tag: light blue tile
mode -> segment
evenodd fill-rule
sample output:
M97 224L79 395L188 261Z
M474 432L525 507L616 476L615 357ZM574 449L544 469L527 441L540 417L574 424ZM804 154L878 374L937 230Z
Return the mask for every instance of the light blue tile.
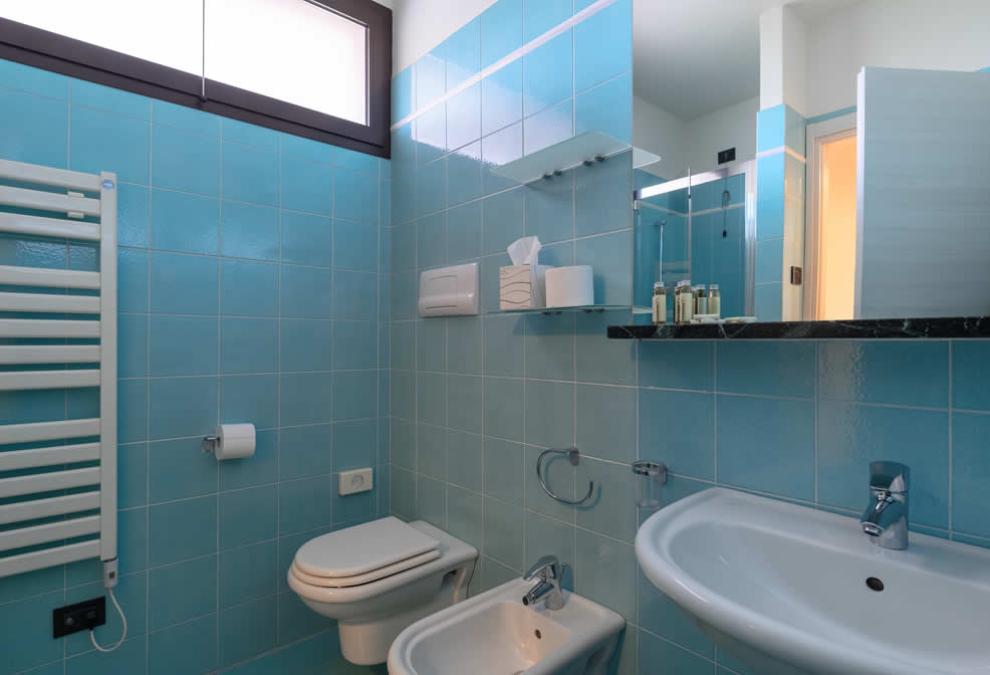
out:
M272 208L223 200L221 218L221 238L220 251L222 255L249 258L273 260L277 258L279 253L279 235L278 212Z
M276 148L265 148L225 142L222 147L222 186L223 196L228 199L271 206L277 205L279 176Z
M378 211L379 205L377 180L375 175L351 171L337 171L335 175L334 188L334 217L374 225L378 223Z
M522 0L500 0L490 7L481 15L481 67L484 68L504 57L522 45Z
M445 208L446 204L446 162L442 159L438 159L419 168L416 179L416 185L415 212L418 217L435 213Z
M376 306L378 277L374 274L365 272L348 270L333 270L333 297L332 302L334 319L361 319L367 317L371 309Z
M145 251L121 248L118 251L118 295L119 311L124 312L145 312L148 308L148 255Z
M219 139L220 135L220 129L221 117L203 112L189 107L177 105L163 101L153 100L152 105L153 120L155 124L162 124L181 130Z
M447 262L456 263L476 258L481 255L482 229L482 202L473 202L447 210L446 234Z
M148 380L125 380L118 383L118 440L122 443L134 442L146 439L148 434Z
M568 524L527 511L525 515L525 561L535 561L546 555L555 555L562 562L572 566L575 559L574 528ZM572 576L569 572L565 572L564 580L565 588L569 585Z
M483 539L481 535L483 528L483 499L480 494L448 485L447 490L447 506L446 529L454 536L480 549L483 544Z
M525 319L521 317L507 316L487 316L482 319L485 333L484 344L484 370L486 375L517 376L522 376L524 371L524 340L522 339Z
M708 658L714 658L714 645L709 637L702 632L693 616L683 610L653 585L640 570L638 577L638 624L655 634L691 650Z
M221 411L220 415L222 423L236 423L242 421L250 421L259 429L270 429L276 427L278 407L276 376L271 374L263 375L234 375L221 378Z
M378 232L374 226L342 220L336 220L333 224L333 266L337 268L366 271L374 271L378 269L377 260Z
M160 252L154 252L151 257L151 311L158 313L197 314L215 315L218 310L217 294L218 273L216 260L208 257Z
M123 378L136 377L142 377L147 375L148 344L148 316L143 314L118 314L118 375Z
M526 427L525 431L527 444L549 447L568 447L573 444L574 414L574 385L569 383L555 382L546 382L527 380L526 385L526 399L527 411L525 423Z
M280 153L283 158L293 161L300 160L328 164L332 163L335 147L331 145L292 134L281 134L280 139Z
M524 538L523 534L524 512L521 507L486 496L484 500L484 540L483 549L486 556L490 556L516 571L521 571L524 564L523 557Z
M452 34L441 46L441 50L446 61L446 87L448 91L476 73L480 70L481 48L481 19L476 17Z
M149 564L157 566L215 553L217 544L217 500L215 496L198 498L162 504L150 507L148 513Z
M308 318L329 318L331 314L331 275L330 270L290 265L282 265L280 269L281 275L279 288L281 307L281 315L285 317Z
M866 508L862 486L867 483L869 461L888 460L903 462L912 468L911 523L944 528L948 525L949 481L948 414L944 412L867 406L822 400L819 406L818 477L818 499L823 504L856 510Z
M573 45L572 33L569 29L523 57L523 70L524 116L529 116L563 100L571 98L572 94Z
M408 67L394 75L391 84L392 115L391 120L396 121L401 120L413 112L414 107L413 103L413 67Z
M148 445L149 500L154 503L199 496L215 492L218 486L218 473L217 460L210 455L201 451L202 440L198 438L153 442Z
M468 88L449 99L446 104L447 130L447 143L450 149L458 149L481 138L481 125L482 85L478 83Z
M198 317L151 315L150 320L150 376L204 375L217 373L218 361L216 345L218 344L218 321L212 317Z
M296 593L290 592L278 595L278 617L277 638L278 644L283 645L296 641L304 637L323 631L334 628L333 621L314 612L304 604Z
M483 253L487 254L500 253L505 251L508 245L523 235L524 229L524 213L526 192L522 189L514 189L491 196L482 202L483 216Z
M64 672L62 661L52 666L47 670L31 671L30 675L99 675L112 672L125 672L137 675L145 673L148 659L147 652L147 635L137 635L126 640L120 648L111 653L104 653L93 651L67 659L64 664ZM103 642L110 641L105 638L97 638Z
M417 424L416 429L416 463L417 471L434 479L445 480L446 476L446 435L443 427L421 424Z
M51 611L63 605L64 592L60 589L56 592L0 606L0 627L6 645L19 645L16 649L5 649L4 673L16 673L61 658L63 644L51 638Z
M272 541L253 545L239 549L233 549L221 552L219 558L219 604L222 609L250 600L275 594L276 576L281 570L276 569L276 543Z
M632 189L632 166L630 153L623 153L604 162L578 167L575 171L575 236L580 237L605 232L629 228L633 226L633 215L630 201L626 196ZM631 253L627 252L626 261L631 257Z
M370 420L337 422L333 426L333 470L338 472L356 468L371 466L375 463L376 448L377 422Z
M783 238L762 239L757 243L756 260L756 283L773 283L778 282L782 279L783 261Z
M215 590L217 574L217 556L212 555L151 570L148 577L149 628L154 631L207 614L216 609Z
M574 571L574 579L575 591L595 601L603 604L631 620L635 616L635 594L636 562L632 546L578 528L576 535L576 545Z
M987 383L990 379L990 341L983 340L979 341L953 341L952 346L952 396L953 406L958 409L967 409L990 410L990 392Z
M815 415L813 402L720 395L717 399L718 413L717 422L717 479L729 485L801 499L811 500L814 496L814 473L815 451L814 435Z
M447 320L446 368L448 372L467 374L481 374L482 368L482 325L480 319L471 317L457 317Z
M444 94L446 90L446 63L442 54L436 50L423 56L413 64L414 76L413 81L415 85L415 101L414 110L418 110Z
M147 501L148 453L148 447L146 443L118 444L118 505L121 510L145 505Z
M576 240L574 250L574 261L576 265L591 265L594 271L594 299L597 304L614 305L629 305L632 301L632 271L628 262L631 256L633 247L631 230L624 230L601 236Z
M717 345L718 361L717 388L721 392L798 397L813 397L815 389L815 344L806 342L722 342Z
M278 327L275 319L233 318L224 318L221 322L220 350L221 356L221 370L224 374L267 373L275 372L277 365L277 348Z
M276 312L277 276L277 268L274 264L252 261L223 259L220 264L220 314L231 316L273 316Z
M280 190L280 206L284 208L315 213L327 216L332 215L333 203L333 170L330 165L298 158L294 155L283 153L281 161Z
M757 151L769 150L783 146L785 141L785 125L786 107L783 103L769 108L760 110L757 115Z
M632 75L628 73L577 95L575 102L575 134L595 131L607 134L626 143L632 143L633 122L632 105L633 98Z
M154 149L152 156L152 184L158 187L215 196L220 196L220 143L217 137L190 132L172 127L154 124L152 134L152 141Z
M624 324L631 322L631 315L626 312L601 312L603 313L579 314L576 318L575 353L576 377L578 381L599 383L631 385L636 381L635 346L627 341L607 339L607 325Z
M576 392L576 443L585 455L622 462L628 464L636 458L636 390L632 388L578 384Z
M229 609L221 613L219 633L220 647L220 665L229 665L249 658L270 650L274 646L276 637L276 598L270 597L251 601L242 606Z
M568 19L572 14L572 0L524 0L523 12L524 42L528 42Z
M192 377L188 378L164 378L152 380L150 386L150 408L149 431L151 439L162 439L205 435L214 428L217 422L217 408L218 382L216 377Z
M331 513L332 497L335 486L329 475L292 481L284 481L278 484L278 531L280 535L311 530L316 528L330 525L332 521Z
M417 240L417 265L421 268L435 267L443 263L446 257L443 245L445 238L445 214L437 213L419 220L416 224Z
M269 485L222 493L219 498L219 543L221 550L242 546L272 539L276 536L276 486Z
M539 181L528 185L525 191L525 210L526 234L538 236L543 244L574 238L574 183L571 171L564 175L548 181Z
M477 433L482 430L482 378L476 376L458 375L451 374L447 376L446 390L447 402L447 424L450 428Z
M450 206L479 198L484 194L483 183L483 164L481 142L475 142L448 155L445 160L446 164L445 170L447 178L446 197L446 203Z
M46 70L32 67L8 60L0 60L0 87L26 92L54 99L66 100L68 93L68 82L80 82Z
M478 493L482 490L483 443L481 436L456 430L448 430L446 443L447 449L447 465L446 469L447 481Z
M281 253L283 262L313 266L330 267L332 259L332 219L309 214L287 211L281 211Z
M486 377L484 383L484 429L486 435L506 439L524 441L524 381L520 379L513 379Z
M333 390L333 417L335 421L353 419L365 419L375 417L377 413L377 378L375 372L339 372L334 375Z
M278 148L280 134L271 129L225 117L221 121L221 136L224 141L231 141L268 150L274 150Z
M295 373L280 375L280 406L281 416L280 423L285 426L322 423L331 421L331 380L323 373Z
M118 243L122 246L144 247L148 245L148 235L150 219L150 190L146 187L120 183L118 187Z
M756 314L759 320L765 322L780 321L782 316L782 285L778 283L773 284L757 284L755 287L755 300Z
M0 139L0 156L9 160L33 163L62 168L67 167L68 155L68 106L65 101L39 97L28 93L0 89L0 126L6 131Z
M579 499L585 495L590 484L594 484L592 495L588 502L576 508L576 519L577 525L632 544L638 527L635 500L630 498L638 487L636 483L638 479L629 469L628 464L618 464L587 458L577 466L576 489Z
M516 123L522 119L522 60L517 60L482 80L482 132L484 136Z
M482 139L483 175L483 184L486 194L491 194L517 186L514 181L498 176L492 172L493 168L506 164L523 156L523 123L519 122L494 133Z
M334 321L333 326L332 363L334 370L346 370L375 368L377 364L377 353L373 339L379 329L376 323L368 321ZM381 330L385 331L385 326L381 326Z
M108 111L72 106L70 131L70 169L93 173L103 171L114 171L120 181L148 185L150 125L147 120L137 119Z
M574 380L574 341L573 336L574 326L573 317L569 316L532 315L525 318L525 371L527 377L554 380Z
M509 503L521 504L523 499L524 471L524 450L522 444L497 438L486 437L484 441L484 494L489 497L493 497Z
M569 139L573 134L573 99L569 99L526 118L523 123L524 131L524 150L527 155Z
M415 140L415 158L417 166L422 167L441 158L449 147L446 137L446 106L438 105L422 111L413 123L413 136ZM422 180L418 178L420 185L422 185Z
M710 391L715 388L715 346L713 342L643 342L639 349L639 382L641 386L660 387L668 387L674 389L692 389Z
M575 52L575 91L580 92L617 75L628 72L632 69L632 0L619 0L616 3L603 9L576 26L574 30Z
M226 490L271 483L275 481L277 468L276 431L256 431L256 445L255 454L249 458L231 460L223 462L221 468L221 488ZM236 418L226 418L223 420L243 421L249 417L238 417ZM271 394L272 398L277 398L277 393L273 387Z
M444 424L445 418L444 414L446 400L445 395L446 382L445 377L442 373L426 372L420 371L416 377L416 417L417 421L439 426Z
M328 424L283 429L279 431L278 474L280 480L328 474L332 471L332 427Z
M703 659L671 642L660 639L641 629L638 633L638 646L637 656L639 663L639 675L648 675L653 664L663 663L674 672L685 675L715 675L716 669L714 662Z
M952 417L952 526L954 530L986 537L990 536L990 520L987 516L990 511L990 493L985 489L990 482L990 455L987 451L986 439L990 437L990 416L956 413Z
M666 463L672 472L709 480L715 479L715 395L677 391L662 391L645 389L640 391L639 406L639 452L642 459Z
M820 397L854 401L934 407L947 407L949 398L949 343L935 341L893 342L832 341L820 343Z
M217 618L215 613L154 633L149 636L149 675L173 675L177 673L200 673L213 670L217 662Z

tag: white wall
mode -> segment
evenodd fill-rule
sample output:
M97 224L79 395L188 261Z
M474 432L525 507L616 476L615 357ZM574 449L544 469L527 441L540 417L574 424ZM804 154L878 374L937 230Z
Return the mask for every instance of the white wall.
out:
M756 116L760 102L759 96L734 104L692 120L684 121L652 103L636 97L634 101L634 146L662 156L660 164L651 167L650 171L669 179L685 176L689 167L694 173L717 167L717 152L735 146L738 160L753 159L756 151Z
M809 23L807 27L807 91L808 109L802 112L809 117L856 105L856 79L861 67L868 66L973 71L990 66L990 0L864 0L826 17Z
M393 73L399 73L438 45L451 34L487 9L496 0L390 0L393 5Z

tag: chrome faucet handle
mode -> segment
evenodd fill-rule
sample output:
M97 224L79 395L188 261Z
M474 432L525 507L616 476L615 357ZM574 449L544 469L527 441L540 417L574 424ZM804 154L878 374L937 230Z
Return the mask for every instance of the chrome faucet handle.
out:
M541 578L560 579L561 564L558 558L553 555L544 555L524 574L524 580L529 581L539 574ZM549 570L549 575L546 574L547 570Z
M875 461L870 463L870 486L871 490L877 490L895 494L908 493L910 478L910 469L906 464L890 461Z

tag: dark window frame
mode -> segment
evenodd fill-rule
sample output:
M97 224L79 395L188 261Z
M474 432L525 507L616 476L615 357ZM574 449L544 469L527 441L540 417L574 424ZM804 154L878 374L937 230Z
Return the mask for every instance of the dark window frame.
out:
M385 158L390 158L390 141L392 34L392 11L371 0L304 0L363 23L368 29L368 126L363 125L209 79L205 80L206 98L201 97L204 82L201 77L119 52L0 17L0 58L14 61L204 111Z

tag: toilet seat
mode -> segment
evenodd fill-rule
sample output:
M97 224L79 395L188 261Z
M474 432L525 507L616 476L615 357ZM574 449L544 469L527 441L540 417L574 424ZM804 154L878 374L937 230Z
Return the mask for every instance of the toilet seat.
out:
M422 565L440 557L439 541L393 517L388 517L321 536L304 544L296 553L290 572L300 583L327 588L344 588L367 584Z

